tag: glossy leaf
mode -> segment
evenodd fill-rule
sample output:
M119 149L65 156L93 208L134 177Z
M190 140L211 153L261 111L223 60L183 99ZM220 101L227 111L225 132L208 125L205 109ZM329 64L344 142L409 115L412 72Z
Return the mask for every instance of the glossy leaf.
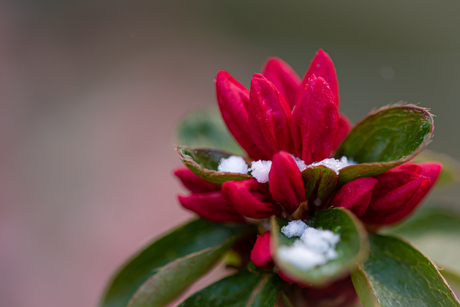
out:
M421 209L415 215L405 222L397 227L386 229L385 233L397 235L407 240L416 246L441 267L446 267L460 271L460 245L452 242L460 242L460 214L451 210L430 208L432 209Z
M349 271L356 267L357 263L360 263L366 260L368 252L368 243L367 234L363 226L360 222L352 213L345 209L341 208L334 208L317 212L307 224L311 227L330 230L340 235L340 240L336 246L337 258L329 261L323 265L318 266L308 270L304 270L296 267L280 258L277 252L278 248L284 245L292 245L297 238L288 238L281 233L281 227L288 223L286 221L272 217L272 247L275 262L281 270L297 281L307 284L313 284L320 285L332 281L341 277Z
M224 251L228 244L233 241L252 230L244 226L232 226L216 223L201 219L197 219L180 227L168 234L150 243L124 264L118 272L114 275L105 291L100 303L99 307L125 307L131 298L142 284L157 273L163 267L191 254L199 253L210 248L220 247Z
M220 307L224 306L241 307L270 307L275 305L282 282L278 276L274 274L257 274L247 271L243 271L225 278L203 289L192 295L179 305L179 307L186 307L190 306L197 307Z
M222 158L227 158L235 154L229 152L210 148L209 148L178 146L177 150L182 160L188 168L201 178L206 181L213 184L220 185L227 181L240 181L253 178L252 176L243 174L217 171L218 166ZM246 162L250 165L249 161Z
M460 306L458 301L432 261L409 244L395 237L384 236L370 233L370 250L369 259L351 274L353 283L364 307L375 306Z
M210 147L233 152L239 155L243 155L244 153L228 131L217 108L204 108L191 113L186 116L176 129L176 136L178 144L182 146L193 146Z
M432 137L433 129L433 117L426 109L411 105L396 105L382 108L370 114L357 124L342 143L335 155L336 159L345 156L360 164L349 166L341 170L339 174L339 181L341 185L352 180L360 177L375 176L412 159L416 155L424 148Z
M304 184L308 198L309 203L310 207L311 205L319 207L326 200L332 195L338 183L338 177L336 172L324 166L317 166L317 167L305 169L302 173Z
M456 184L460 183L460 163L453 158L447 155L440 153L435 152L428 150L424 150L414 158L413 162L418 162L437 161L442 163L443 167L441 174L435 186L443 186L451 184Z

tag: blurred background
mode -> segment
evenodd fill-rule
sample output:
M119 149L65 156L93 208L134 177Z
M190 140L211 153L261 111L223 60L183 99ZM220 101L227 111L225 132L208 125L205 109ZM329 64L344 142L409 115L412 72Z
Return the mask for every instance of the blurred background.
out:
M213 79L217 70L226 69L246 85L270 55L281 56L302 76L317 48L323 48L332 56L338 70L343 110L355 124L372 109L386 104L404 101L431 108L436 117L435 137L430 149L460 158L459 126L460 98L460 2L444 0L432 1L339 1L242 1L101 1L1 0L0 5L0 306L70 307L95 306L107 280L116 267L148 239L192 217L177 204L176 194L184 191L171 175L172 170L181 165L175 151L174 128L181 118L195 108L215 104ZM443 198L456 199L458 191L443 192Z

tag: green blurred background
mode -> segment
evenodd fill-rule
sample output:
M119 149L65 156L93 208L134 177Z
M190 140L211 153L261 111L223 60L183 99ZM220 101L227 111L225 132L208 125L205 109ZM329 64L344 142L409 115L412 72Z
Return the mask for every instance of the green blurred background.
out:
M339 76L343 111L355 123L375 107L405 101L431 108L436 117L435 139L428 148L460 158L460 136L458 115L460 111L460 2L443 0L433 1L298 1L60 1L0 1L0 306L95 306L105 283L112 271L145 240L193 216L179 207L174 195L184 191L171 176L171 170L181 164L174 151L174 127L186 113L196 108L215 104L213 79L217 70L226 69L246 85L268 56L277 55L288 61L299 74L303 74L316 50L322 47L333 57ZM454 200L459 195L455 190L442 192L442 197Z

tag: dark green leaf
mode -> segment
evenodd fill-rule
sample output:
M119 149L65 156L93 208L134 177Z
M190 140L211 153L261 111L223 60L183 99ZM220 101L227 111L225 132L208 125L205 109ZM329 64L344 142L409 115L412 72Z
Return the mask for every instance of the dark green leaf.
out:
M430 208L432 209L421 209L408 220L402 224L394 228L386 229L384 233L394 234L402 237L416 246L441 267L446 267L460 271L460 244L453 244L453 242L460 242L460 214L450 210Z
M311 227L330 230L340 235L340 240L336 247L338 257L324 264L305 271L280 258L277 253L278 248L284 245L292 245L297 238L288 238L281 233L281 227L288 223L287 221L272 217L272 236L273 240L272 245L274 252L274 259L279 268L294 279L306 284L314 284L319 285L327 283L341 277L349 271L356 267L357 263L360 263L366 260L368 253L368 243L367 234L364 228L358 219L351 213L347 210L342 208L335 208L317 212L307 224Z
M243 155L244 153L229 133L222 119L219 111L215 108L207 108L198 110L188 115L176 129L177 140L179 145L210 147L225 150L237 153L239 155Z
M254 291L253 296L254 300L252 302L249 306L254 307L270 307L274 306L277 300L280 290L282 283L281 278L277 274L273 274L268 276L266 276L259 285L259 290L262 286L261 292Z
M209 148L190 147L180 146L177 150L182 160L190 170L191 170L198 176L204 180L213 184L220 185L227 181L240 181L253 178L252 176L243 174L217 171L218 166L222 158L227 158L234 154L225 151ZM246 163L250 164L248 160Z
M332 195L338 183L338 177L336 172L324 166L317 166L317 167L305 169L302 173L304 184L308 198L309 203L319 206Z
M428 150L424 150L419 154L415 157L414 162L418 162L437 161L443 163L443 169L439 178L435 186L442 186L451 184L456 183L460 183L460 165L458 161L451 157L447 155L435 152Z
M178 259L159 269L157 273L145 282L133 296L129 302L128 307L160 307L165 305L181 293L196 280L212 268L221 258L224 254L233 244L235 240L230 240L221 245L203 250Z
M409 244L397 238L374 234L370 234L370 252L368 260L352 273L352 280L364 307L374 306L460 306L457 300L432 261Z
M134 294L144 282L157 273L160 268L176 260L207 249L221 246L226 243L236 239L250 231L249 229L243 226L230 226L212 222L201 219L197 219L152 242L140 251L125 264L122 267L114 276L107 287L100 304L101 307L126 307L129 301Z
M344 156L360 164L351 166L342 169L339 174L339 181L341 185L354 179L361 177L377 175L410 160L424 148L432 137L433 127L433 117L426 109L411 105L396 105L382 108L370 114L357 124L342 143L335 156L337 158Z
M275 305L281 284L281 280L277 275L271 274L255 274L248 271L243 271L223 279L207 287L192 295L179 305L179 307L185 307L189 306L198 307L247 307L270 307Z

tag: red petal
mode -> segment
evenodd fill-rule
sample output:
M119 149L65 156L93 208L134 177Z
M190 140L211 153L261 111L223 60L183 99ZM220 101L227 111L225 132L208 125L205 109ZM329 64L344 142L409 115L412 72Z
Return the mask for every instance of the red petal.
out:
M270 231L268 231L258 237L251 252L250 260L258 267L268 270L273 269L274 265L270 248L270 240L271 238Z
M338 129L336 139L334 147L334 151L338 149L338 148L351 130L352 130L353 126L353 125L346 115L342 113L339 114Z
M227 72L225 71L218 71L216 78L216 93L219 106L223 119L232 135L236 140L248 154L251 157L255 159L264 159L268 158L256 147L248 133L249 128L248 115L249 93L247 89Z
M414 195L413 197L397 210L390 214L379 219L377 225L383 225L392 224L400 221L404 219L409 216L420 203L427 194L432 186L431 181L428 177L420 176L423 180L418 191Z
M274 84L275 86L282 94L286 99L291 108L293 108L297 101L299 94L298 94L300 87L301 82L300 78L294 70L285 62L279 58L275 57L271 57L266 62L262 71L262 75Z
M250 179L251 180L225 182L222 188L223 194L234 206L237 211L243 215L248 217L257 219L269 217L272 215L279 215L281 211L280 207L274 203L269 193L267 185L259 183L254 179Z
M307 84L303 96L294 109L292 119L292 131L294 146L294 153L308 164L328 158L329 158L334 148L338 129L338 110L333 100L334 98L329 86L323 78L317 78L313 74Z
M420 166L411 163L407 163L392 169L380 175L373 177L379 181L379 182L374 189L372 199L373 202L380 198L384 197L388 193L408 183L420 174L421 170L422 170Z
M334 96L334 102L339 110L340 105L339 88L338 84L338 80L336 72L335 67L329 55L320 48L316 54L311 62L309 67L302 81L301 88L304 88L307 83L309 78L313 75L315 75L318 77L322 77L329 85L331 89Z
M202 193L214 191L218 191L221 189L220 187L207 182L195 175L192 171L185 167L181 167L174 170L174 175L178 177L184 186L188 189L193 193Z
M424 163L420 163L416 164L419 165L422 169L420 173L420 175L431 178L431 184L430 188L432 188L437 181L440 175L443 168L442 164L438 162L422 162Z
M371 202L367 210L361 218L366 223L374 225L382 225L398 221L403 218L412 211L426 194L430 187L430 179L421 175L422 167L411 163L406 163L375 177L378 181L373 191Z
M260 74L254 74L251 81L250 100L248 112L250 133L253 141L259 149L271 157L280 150L285 150L289 151L291 148L290 126L291 116L291 111L289 106L283 97L272 83Z
M194 194L187 196L183 196L179 195L178 198L183 207L196 213L203 218L217 222L244 222L245 220L243 216L238 213L230 202L224 198L221 192L217 191L218 192L211 192L198 194Z
M376 179L368 177L364 177L352 181L347 183L338 191L333 200L331 207L341 207L346 208L353 212L358 218L365 212L369 205L371 200L372 195L372 191L374 187L378 182Z
M407 203L415 194L419 189L421 185L423 180L423 176L412 176L407 183L392 190L387 193L379 198L372 197L372 201L368 208L368 211L377 212L381 215L387 215L392 213ZM380 182L376 185L375 189L376 195L382 189Z
M413 197L402 207L390 215L385 217L381 222L383 224L392 224L400 221L408 217L418 206L423 200L436 182L442 170L442 164L437 162L426 162L417 164L421 169L420 176L424 179L419 189Z
M303 185L302 175L293 157L288 153L283 151L273 156L272 164L269 176L269 190L274 200L280 203L283 208L285 208L288 213L291 213L295 211L300 203L306 201L306 196L305 189Z

